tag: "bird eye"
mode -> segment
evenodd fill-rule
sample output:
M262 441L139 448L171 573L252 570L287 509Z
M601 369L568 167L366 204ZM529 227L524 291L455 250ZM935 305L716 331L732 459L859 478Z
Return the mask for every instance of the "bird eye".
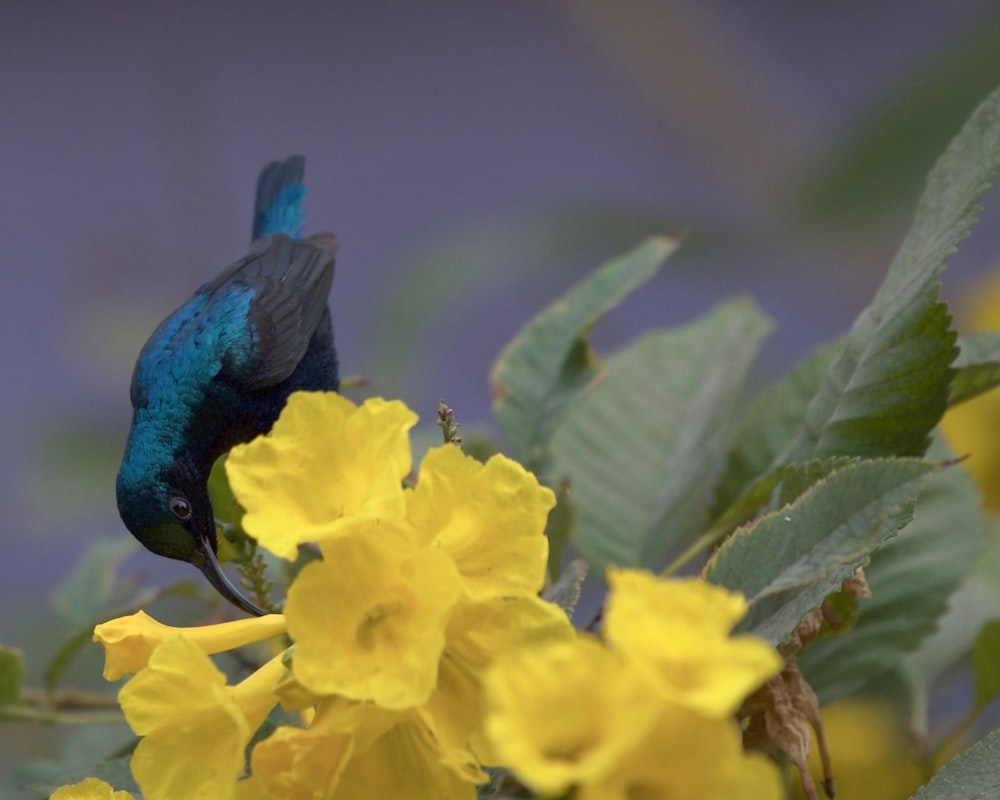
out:
M190 518L192 510L190 504L185 498L178 496L174 496L169 499L168 504L171 512L180 520L186 520Z

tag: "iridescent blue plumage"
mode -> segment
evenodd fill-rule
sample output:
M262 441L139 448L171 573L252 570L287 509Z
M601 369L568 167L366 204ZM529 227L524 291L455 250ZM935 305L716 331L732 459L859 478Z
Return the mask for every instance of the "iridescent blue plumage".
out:
M132 378L133 420L117 482L117 506L127 527L150 551L194 563L226 598L250 613L264 613L242 597L226 578L217 561L214 517L205 484L214 461L234 445L269 431L290 393L297 390L337 390L337 363L327 299L333 281L336 238L322 233L301 241L304 159L298 156L266 166L258 180L253 229L254 240L249 253L206 284L156 329L139 355Z

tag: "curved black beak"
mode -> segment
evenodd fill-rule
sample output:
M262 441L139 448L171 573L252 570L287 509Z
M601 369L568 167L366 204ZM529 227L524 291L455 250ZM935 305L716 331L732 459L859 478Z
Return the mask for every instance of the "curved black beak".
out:
M198 543L198 548L195 555L199 557L191 560L197 566L220 595L237 607L251 615L264 616L270 613L263 610L243 596L225 574L218 560L211 543L202 537L197 537Z

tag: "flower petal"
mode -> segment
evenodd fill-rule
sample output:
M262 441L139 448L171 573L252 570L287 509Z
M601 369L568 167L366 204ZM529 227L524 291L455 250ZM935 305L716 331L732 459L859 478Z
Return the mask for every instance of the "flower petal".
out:
M536 648L526 648L503 660L485 676L488 710L486 730L502 763L542 794L560 796L574 785L605 781L622 759L647 734L659 714L660 704L649 693L646 683L635 675L616 654L588 635Z
M401 517L405 512L401 481L413 468L408 433L418 417L401 402L372 398L359 407L334 392L299 392L292 394L270 433L231 450L225 466L232 490L245 511L243 528L266 548L285 559L295 559L297 545L336 535L341 519L357 515L376 517Z
M555 504L554 494L516 462L499 455L492 457L485 465L466 455L457 447L451 444L431 449L422 461L417 486L407 493L407 516L414 526L454 558L467 591L475 601L491 597L536 595L543 587L549 543L544 534L548 513Z
M108 784L96 778L87 778L79 783L61 787L51 795L50 800L134 800L133 796L127 791L116 791Z

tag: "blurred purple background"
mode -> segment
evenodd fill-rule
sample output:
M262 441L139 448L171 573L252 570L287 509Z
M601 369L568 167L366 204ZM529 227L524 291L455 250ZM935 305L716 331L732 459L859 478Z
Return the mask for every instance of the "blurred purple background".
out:
M307 155L307 231L332 230L342 241L332 305L344 372L369 377L372 393L402 397L429 421L441 396L468 429L491 425L486 374L495 355L528 317L587 271L653 233L685 232L686 246L645 293L631 300L596 331L598 344L609 348L647 326L683 322L730 295L749 291L778 324L760 368L773 373L846 327L874 290L908 225L923 174L972 108L1000 79L1000 6L987 0L818 4L689 0L626 4L563 0L558 2L480 3L5 3L0 11L2 334L0 495L5 510L0 569L0 642L26 649L34 684L66 629L53 622L48 598L94 537L127 537L114 509L113 480L129 420L128 383L135 355L157 322L248 245L254 178L265 162L299 152ZM945 296L956 298L966 278L1000 261L1000 206L994 191L985 221L946 274ZM0 777L18 761L56 751L48 729L0 725ZM136 555L139 568L189 578L190 567Z

